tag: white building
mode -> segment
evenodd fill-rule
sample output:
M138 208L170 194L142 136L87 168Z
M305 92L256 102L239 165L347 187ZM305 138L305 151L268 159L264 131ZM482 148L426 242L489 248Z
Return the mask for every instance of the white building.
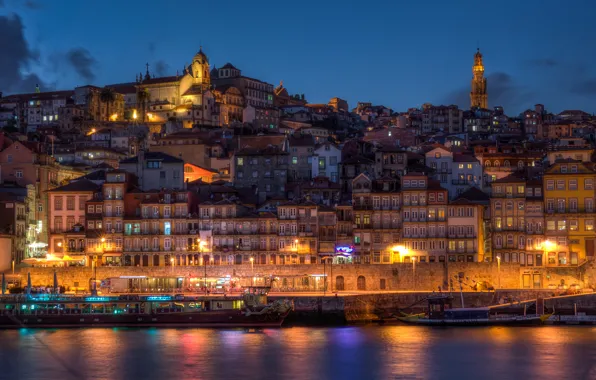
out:
M437 146L425 154L425 165L435 170L433 178L440 181L442 187L446 188L449 194L449 198L453 199L469 189L473 186L482 189L482 179L483 169L481 164L475 157L463 154L454 154L448 149L442 146Z
M323 176L328 177L333 182L338 182L339 165L341 161L341 150L332 143L327 142L316 147L313 154L312 163L312 177Z

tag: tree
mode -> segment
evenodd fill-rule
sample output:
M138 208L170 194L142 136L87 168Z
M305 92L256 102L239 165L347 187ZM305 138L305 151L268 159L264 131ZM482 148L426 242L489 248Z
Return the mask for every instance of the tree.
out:
M109 87L104 87L101 91L100 96L100 100L104 103L106 104L107 115L108 121L110 117L110 106L112 105L116 98L116 94L114 89Z
M137 97L137 108L141 108L142 117L142 121L145 122L146 112L147 105L150 100L150 95L149 91L145 88L138 88Z

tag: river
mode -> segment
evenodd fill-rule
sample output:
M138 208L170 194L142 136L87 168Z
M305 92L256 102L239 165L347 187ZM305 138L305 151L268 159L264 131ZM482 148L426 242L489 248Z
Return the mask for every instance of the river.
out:
M403 326L363 326L365 327L267 329L255 332L238 330L190 329L42 329L0 330L0 379L237 379L241 380L326 379L480 379L484 380L521 379L589 379L596 380L596 327L470 328L434 328Z

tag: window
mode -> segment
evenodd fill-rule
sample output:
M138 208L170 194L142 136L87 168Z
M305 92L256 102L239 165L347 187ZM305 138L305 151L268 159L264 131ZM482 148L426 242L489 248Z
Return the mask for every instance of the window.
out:
M94 213L95 206L93 205L89 205L87 209L87 212L90 213Z
M547 180L547 190L554 190L554 180Z
M244 162L244 158L242 157L238 157L237 160L237 166L243 166Z
M566 226L566 221L564 220L559 220L557 224L558 226L558 230L561 231L565 231L567 229Z
M293 158L292 156L292 164L296 165L297 163L298 165L298 157L294 156Z
M155 168L156 169L161 167L161 162L159 161L148 161L147 164L147 168L151 169Z
M569 230L572 231L577 231L578 229L578 221L576 220L570 220L569 226Z
M320 157L319 160L319 168L321 169L325 169L326 167L326 158L324 157Z
M8 163L12 163L13 161L13 157L10 153L8 156L7 154L7 161Z
M563 180L557 180L557 190L565 190L565 181Z
M500 230L502 227L502 221L501 217L495 217L495 229Z
M585 231L593 231L594 229L594 220L585 220Z
M23 171L21 170L16 170L15 173L15 177L18 178L23 178Z
M584 189L587 190L593 190L594 188L594 184L592 179L585 179L584 182Z
M63 202L63 197L61 196L56 196L54 199L54 209L57 210L62 210Z
M441 158L441 153L437 152L435 154L435 158Z
M524 211L525 205L526 204L522 201L518 202L518 210L523 211Z
M569 183L569 190L577 190L577 180L570 180Z
M74 210L75 208L75 197L73 196L67 196L67 210Z
M552 231L556 230L555 229L555 221L553 221L549 220L548 222L547 220L547 230Z

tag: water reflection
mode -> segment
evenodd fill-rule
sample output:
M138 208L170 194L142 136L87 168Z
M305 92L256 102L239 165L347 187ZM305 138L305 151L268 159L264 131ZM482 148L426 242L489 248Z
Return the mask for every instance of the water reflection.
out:
M596 379L596 369L591 367L596 357L596 329L587 327L493 328L429 328L405 326L371 327L335 328L289 328L257 331L194 329L148 329L10 330L0 331L0 354L1 378L69 379L74 378L120 379L157 379L170 378L193 379L296 379L481 379L490 380L515 378L566 379Z

